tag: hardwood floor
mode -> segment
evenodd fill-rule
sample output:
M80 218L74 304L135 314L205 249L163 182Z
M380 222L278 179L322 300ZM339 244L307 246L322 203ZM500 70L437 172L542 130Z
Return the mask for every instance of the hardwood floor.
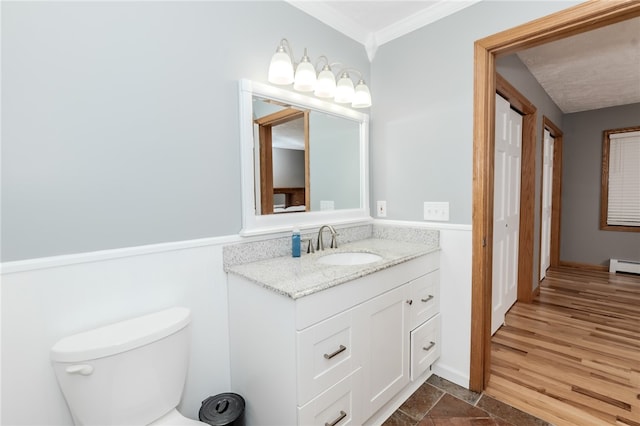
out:
M613 274L568 268L549 270L547 276L541 284L539 296L530 304L516 303L507 314L505 323L492 338L492 353L491 376L486 394L558 426L619 425L640 426L640 279L637 275Z

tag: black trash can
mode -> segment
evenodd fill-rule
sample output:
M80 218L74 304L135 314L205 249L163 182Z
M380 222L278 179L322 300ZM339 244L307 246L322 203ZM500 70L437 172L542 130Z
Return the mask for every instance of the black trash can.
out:
M213 426L244 426L244 420L243 416L245 407L245 401L240 395L233 393L223 393L218 395L209 397L203 401L199 413L199 420Z

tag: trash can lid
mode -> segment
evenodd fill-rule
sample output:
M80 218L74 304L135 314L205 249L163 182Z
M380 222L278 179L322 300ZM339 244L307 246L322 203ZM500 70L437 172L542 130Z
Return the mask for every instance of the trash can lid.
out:
M233 422L242 416L245 406L245 401L240 395L233 393L223 393L208 398L203 401L199 413L199 420L207 423L213 426L225 426L233 424Z

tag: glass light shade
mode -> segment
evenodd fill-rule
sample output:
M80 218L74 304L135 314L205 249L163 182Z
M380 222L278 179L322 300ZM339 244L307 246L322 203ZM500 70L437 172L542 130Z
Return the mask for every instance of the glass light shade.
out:
M333 98L336 90L336 84L335 77L333 73L329 67L325 66L318 76L316 84L315 93L314 91L315 96L323 98Z
M294 89L300 91L305 92L309 92L314 90L316 83L316 74L315 69L312 64L308 61L308 57L305 56L297 67L295 74Z
M273 56L269 67L268 80L271 83L281 85L286 85L291 84L294 80L293 66L289 55L285 53L284 49L281 45Z
M338 103L351 103L353 99L354 93L354 86L352 81L347 73L343 73L341 77L338 81L336 88L335 96L334 100Z
M357 108L365 108L371 106L371 95L369 90L363 80L360 80L357 85L356 85L352 103L352 107Z

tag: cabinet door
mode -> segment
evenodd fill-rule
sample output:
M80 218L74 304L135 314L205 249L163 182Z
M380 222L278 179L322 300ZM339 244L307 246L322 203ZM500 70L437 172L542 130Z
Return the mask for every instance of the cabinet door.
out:
M439 271L437 270L420 277L410 283L411 299L413 303L410 310L411 314L411 329L414 329L432 317L439 312L440 301L439 284Z
M303 406L298 408L298 424L305 426L324 426L328 425L339 426L359 426L363 424L362 410L361 405L362 400L361 395L361 385L360 383L362 376L360 368L353 373L342 380Z
M409 382L409 346L408 342L409 334L408 326L409 322L407 308L410 306L408 302L408 285L404 285L364 303L360 311L367 326L363 364L364 368L363 391L365 396L364 409L367 418L377 411Z

